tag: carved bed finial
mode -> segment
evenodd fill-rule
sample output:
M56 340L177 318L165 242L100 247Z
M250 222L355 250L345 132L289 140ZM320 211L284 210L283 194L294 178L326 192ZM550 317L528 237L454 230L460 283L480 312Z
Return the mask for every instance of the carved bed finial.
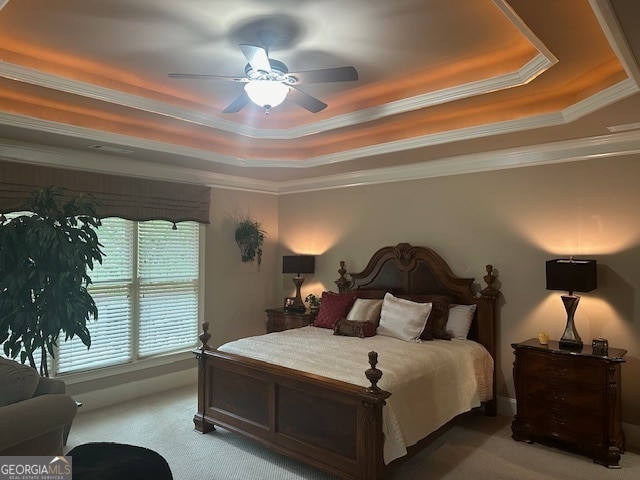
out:
M381 390L377 385L382 375L382 371L376 368L378 360L378 353L374 351L368 352L369 363L371 367L365 371L365 375L370 382L371 382L371 386L367 388L367 392L377 392Z
M488 287L483 289L479 292L483 298L496 298L500 293L498 289L492 286L496 279L496 277L493 272L493 266L489 264L486 267L487 274L483 278Z
M345 265L345 261L340 261L340 268L338 272L341 276L334 282L337 286L340 293L346 291L349 287L351 283L345 276L347 272Z
M209 322L204 322L202 325L203 329L203 333L199 336L199 338L202 344L201 349L204 350L210 350L210 348L207 343L210 338L211 338L211 334L208 333L209 326Z

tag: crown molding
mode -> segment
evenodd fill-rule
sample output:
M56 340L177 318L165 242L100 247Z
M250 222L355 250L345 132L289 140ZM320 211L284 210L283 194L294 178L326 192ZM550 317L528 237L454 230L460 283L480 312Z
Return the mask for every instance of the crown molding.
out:
M156 179L208 185L212 187L280 195L422 179L530 166L586 160L605 157L640 154L640 130L622 133L488 152L443 158L408 165L375 169L292 181L274 182L252 179L172 166L154 164L122 157L55 148L0 139L0 158L21 162Z
M367 185L398 182L455 175L475 173L513 168L588 160L596 158L640 154L640 130L621 134L609 135L509 149L466 155L449 157L402 166L382 168L314 178L299 181L281 182L278 188L279 194L290 194Z
M157 164L119 156L39 145L13 141L0 138L0 159L53 167L58 167L95 172L138 177L152 179L221 187L231 189L276 194L278 190L278 183L265 181L174 166Z
M116 134L11 114L0 114L0 124L90 140L94 142L98 141L151 151L156 151L195 158L211 162L238 167L269 168L308 168L329 165L368 156L390 154L394 152L431 146L463 140L517 132L569 123L583 116L627 97L639 91L638 85L630 78L613 86L559 112L455 130L390 142L299 160L250 159L220 154L212 151L183 147L176 145Z

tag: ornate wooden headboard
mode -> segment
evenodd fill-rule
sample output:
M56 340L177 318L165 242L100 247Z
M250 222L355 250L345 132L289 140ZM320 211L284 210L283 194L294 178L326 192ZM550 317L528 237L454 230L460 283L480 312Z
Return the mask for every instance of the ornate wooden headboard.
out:
M486 274L483 278L487 286L476 294L472 290L474 278L464 278L456 276L443 258L434 251L426 247L413 246L407 243L401 243L395 246L384 247L375 252L362 272L358 273L347 273L344 260L340 262L340 278L335 282L340 292L356 290L377 290L406 295L429 294L446 295L452 304L476 304L477 308L468 338L475 340L484 345L496 363L497 347L497 316L496 301L500 293L494 285L495 278L492 265L486 265Z

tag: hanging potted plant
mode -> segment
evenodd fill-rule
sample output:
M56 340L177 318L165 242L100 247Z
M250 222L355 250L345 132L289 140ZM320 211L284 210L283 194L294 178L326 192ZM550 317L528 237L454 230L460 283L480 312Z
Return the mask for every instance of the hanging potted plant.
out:
M239 220L235 232L235 239L241 251L241 258L243 262L254 262L256 259L259 266L261 264L263 243L267 233L261 228L261 224L248 216Z
M64 196L64 189L57 187L48 187L35 191L23 208L29 213L8 220L3 214L0 218L0 343L6 356L12 358L19 356L22 364L28 360L31 367L37 368L36 355L39 355L40 375L48 376L47 354L54 356L60 335L64 333L64 341L77 335L88 348L92 342L86 321L98 318L97 307L87 288L91 281L87 271L92 270L95 262L102 262L102 253L96 230L102 223L96 215L97 201L88 195L81 195L70 198Z

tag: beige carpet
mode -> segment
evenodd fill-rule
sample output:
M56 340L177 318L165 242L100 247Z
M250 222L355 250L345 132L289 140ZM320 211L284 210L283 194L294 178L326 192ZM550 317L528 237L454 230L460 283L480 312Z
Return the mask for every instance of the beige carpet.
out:
M171 467L175 480L329 480L333 477L269 451L221 428L204 436L193 429L192 417L195 412L196 388L188 387L80 414L74 422L68 442L68 449L83 443L105 441L133 444L153 449L165 457ZM609 469L593 463L590 459L546 446L516 442L511 439L510 418L502 416L492 418L471 414L425 450L397 469L393 476L394 480L426 479L433 480L517 480L609 480L640 479L640 455L628 452L622 456L621 469Z

